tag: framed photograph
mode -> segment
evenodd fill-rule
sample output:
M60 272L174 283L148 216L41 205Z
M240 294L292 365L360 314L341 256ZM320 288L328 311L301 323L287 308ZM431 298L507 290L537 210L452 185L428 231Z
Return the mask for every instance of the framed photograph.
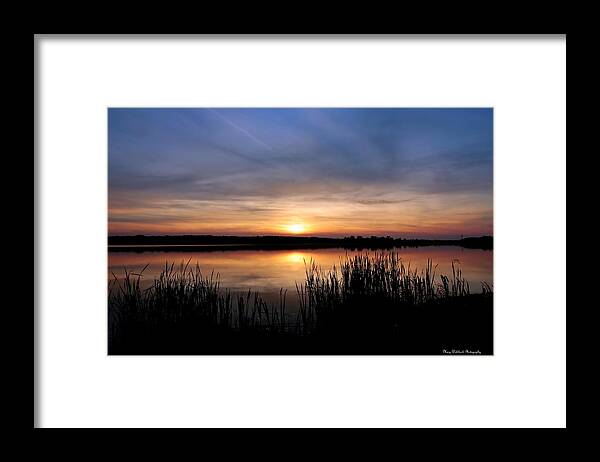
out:
M35 36L35 226L36 294L34 310L35 427L311 428L566 427L566 36L132 36Z
M108 108L108 251L109 285L108 308L108 354L493 354L493 108L380 108Z

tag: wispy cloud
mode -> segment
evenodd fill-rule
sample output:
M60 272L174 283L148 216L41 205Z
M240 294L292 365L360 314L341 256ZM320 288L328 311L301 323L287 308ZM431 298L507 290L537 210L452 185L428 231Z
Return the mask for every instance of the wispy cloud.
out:
M231 121L231 120L220 114L215 110L211 108L207 109L223 121L249 138L263 147L267 148L268 150L273 151L273 148L263 141L259 139L243 128Z

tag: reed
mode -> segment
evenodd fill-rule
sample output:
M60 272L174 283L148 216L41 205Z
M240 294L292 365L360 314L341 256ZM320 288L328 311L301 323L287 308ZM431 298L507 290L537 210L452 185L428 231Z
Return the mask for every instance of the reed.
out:
M115 274L109 286L109 344L117 348L124 340L128 345L133 342L164 341L180 341L179 335L188 336L193 335L209 339L228 330L240 332L255 331L272 334L285 332L289 327L285 317L286 291L280 290L279 304L269 304L262 299L258 293L250 291L242 295L234 296L229 289L221 289L219 274L213 271L205 277L198 265L190 266L188 261L177 266L173 263L166 266L146 290L141 287L141 278L146 267L138 273L133 273L124 268L124 277L120 280Z
M363 324L367 321L378 321L382 324L398 317L402 310L412 309L421 305L443 305L451 299L470 296L470 288L459 267L452 261L452 272L451 276L439 275L440 282L436 281L436 268L430 259L424 268L418 270L403 262L396 252L382 252L381 253L357 255L343 259L339 266L325 272L312 261L306 263L306 279L304 283L296 285L299 302L298 323L304 335L318 330L334 328L335 324L347 326L346 321L353 317L356 324ZM482 294L488 296L492 294L492 288L487 282L482 282Z

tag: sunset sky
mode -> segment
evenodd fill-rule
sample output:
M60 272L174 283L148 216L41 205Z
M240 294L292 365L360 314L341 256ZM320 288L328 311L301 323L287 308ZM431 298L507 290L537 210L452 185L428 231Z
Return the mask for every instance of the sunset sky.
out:
M144 109L110 108L108 112L109 234L202 234L349 236L347 235L450 238L492 234L492 181L493 109L190 109Z

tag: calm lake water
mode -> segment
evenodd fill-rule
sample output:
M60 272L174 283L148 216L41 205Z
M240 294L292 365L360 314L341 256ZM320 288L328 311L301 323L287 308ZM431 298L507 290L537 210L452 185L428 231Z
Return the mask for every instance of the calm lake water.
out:
M191 259L190 265L198 264L205 275L209 276L212 270L219 274L222 287L236 292L252 290L260 292L265 298L270 299L279 293L280 288L288 290L287 300L293 307L296 296L296 282L303 283L305 274L305 262L313 260L324 269L328 269L337 264L347 255L364 254L365 250L355 251L339 248L323 249L279 250L232 250L208 252L147 251L141 252L108 252L108 270L109 279L113 279L112 272L121 279L125 266L128 271L138 272L148 263L141 280L145 287L164 269L166 262L178 264L186 262ZM451 265L453 261L460 267L471 288L472 293L481 292L481 281L493 284L493 252L488 250L468 249L456 246L434 246L430 247L404 248L395 249L406 265L410 262L411 268L421 269L425 267L429 258L437 266L435 280L439 282L439 274L452 275Z

